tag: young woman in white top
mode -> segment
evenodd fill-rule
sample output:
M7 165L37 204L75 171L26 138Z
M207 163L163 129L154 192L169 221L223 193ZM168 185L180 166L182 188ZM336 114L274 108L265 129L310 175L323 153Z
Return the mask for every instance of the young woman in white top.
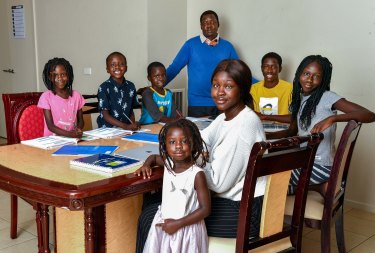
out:
M211 190L211 213L205 220L208 235L217 237L236 238L240 202L242 194L242 189L250 152L254 143L265 140L265 135L260 119L250 107L252 103L250 91L252 76L249 68L242 60L222 60L215 69L212 78L211 95L218 109L223 112L205 129L201 132L203 140L206 142L208 150L208 161L204 169L209 189ZM143 210L138 222L137 241L137 247L136 252L142 252L143 246L146 239L144 235L148 233L154 216L158 209L160 202L155 195L144 202ZM256 199L253 208L250 236L258 235L262 204L266 180L261 177L257 183L255 195ZM142 174L146 178L148 174Z

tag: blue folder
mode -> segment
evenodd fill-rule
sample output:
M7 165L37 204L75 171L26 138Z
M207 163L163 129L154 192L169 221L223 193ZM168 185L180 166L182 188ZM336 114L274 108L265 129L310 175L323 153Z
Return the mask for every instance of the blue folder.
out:
M59 155L85 156L97 154L110 154L115 151L118 147L119 146L98 146L78 145L67 145L62 147L53 153L52 155L58 156Z
M159 142L158 138L158 134L144 133L137 133L135 134L126 136L121 139L131 141L136 141L150 143L158 144Z

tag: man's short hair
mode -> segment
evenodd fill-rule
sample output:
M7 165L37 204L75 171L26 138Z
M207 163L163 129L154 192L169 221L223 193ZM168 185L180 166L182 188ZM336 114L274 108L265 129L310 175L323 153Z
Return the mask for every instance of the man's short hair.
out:
M203 16L211 14L214 15L218 23L218 27L219 25L219 19L217 13L211 10L207 10L203 12L200 17L200 23L202 22Z

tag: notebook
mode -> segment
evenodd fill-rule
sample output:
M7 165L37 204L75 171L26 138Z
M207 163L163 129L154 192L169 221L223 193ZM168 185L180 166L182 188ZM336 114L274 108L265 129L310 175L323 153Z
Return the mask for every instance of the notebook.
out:
M121 139L131 141L136 141L148 143L158 144L159 142L158 138L158 134L144 133L137 133L135 134L126 136Z
M75 159L70 161L70 165L74 168L80 169L91 172L95 173L96 172L102 172L110 174L114 173L130 168L134 167L143 163L142 161L128 157L111 155L107 154L96 154L89 156Z
M44 136L46 137L42 137L34 139L21 141L22 144L31 146L48 150L60 147L66 145L68 145L77 144L77 143L79 139L60 136Z
M119 146L99 146L79 145L67 145L62 147L53 153L51 154L54 156L66 155L79 156L85 156L97 154L110 154L115 151L118 147Z
M102 127L104 128L99 128L92 130L83 132L84 135L87 135L105 139L113 138L121 136L128 135L134 133L131 131L125 130L117 128L112 128Z
M187 117L185 118L193 122L197 126L199 130L202 130L209 126L211 124L213 120L208 118L203 118L191 117Z
M155 154L159 154L159 145L149 144L144 145L144 146L132 149L129 149L125 151L117 152L116 155L119 155L137 159L143 161L145 161L150 155Z

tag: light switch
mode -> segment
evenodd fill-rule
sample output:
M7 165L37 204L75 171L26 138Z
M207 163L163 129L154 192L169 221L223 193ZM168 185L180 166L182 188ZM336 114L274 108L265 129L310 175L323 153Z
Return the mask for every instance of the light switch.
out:
M85 67L83 72L84 72L85 75L91 75L92 74L92 70L91 67Z

